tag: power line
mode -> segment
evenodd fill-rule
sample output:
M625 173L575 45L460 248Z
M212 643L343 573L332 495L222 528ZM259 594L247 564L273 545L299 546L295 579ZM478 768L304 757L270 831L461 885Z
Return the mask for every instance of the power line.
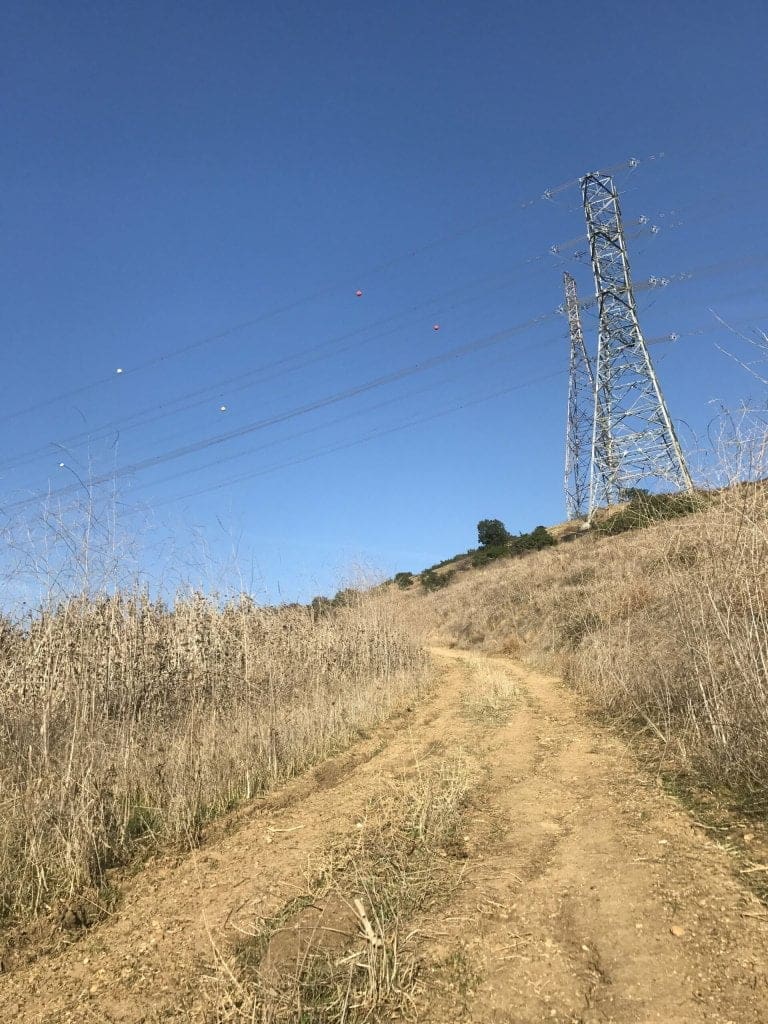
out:
M650 287L661 287L673 282L685 282L690 280L702 273L713 273L721 271L730 261L723 261L683 273L674 275L670 278L652 279L644 285ZM765 256L758 254L752 254L737 260L738 264L742 265L746 263L764 260ZM145 465L146 460L141 462L132 464L125 468L125 472L140 471ZM30 505L44 497L42 491L39 495L23 500ZM682 335L670 335L658 340L676 340ZM8 509L19 508L19 503L15 501ZM42 454L47 457L49 453L47 447ZM147 464L153 464L156 457L152 457ZM322 346L313 346L309 351L314 350ZM175 454L170 457L180 457L180 454ZM643 283L639 287L644 287ZM33 454L38 454L36 450ZM164 458L168 456L160 456Z
M94 477L89 483L94 486L165 463L275 425L338 403L358 395L428 370L468 354L494 346L525 330L529 330L548 320L556 318L559 314L555 311L537 316L523 323L476 340L416 363L295 408L245 425L118 468L112 472ZM46 492L41 492L6 505L4 512L10 512L31 505L48 498L70 493L77 489L73 484Z
M159 354L130 367L122 367L113 373L1 416L0 423L7 422L20 416L39 411L51 404L80 396L95 388L114 382L117 376L124 378L144 371L200 349L283 314L385 271L398 264L481 229L521 210L550 199L579 183L577 178L547 189L539 196L513 205L503 214L497 213L389 258L366 269L335 280L291 301L178 347ZM635 168L642 163L652 162L661 158L664 154L652 154L644 160L633 158L616 165L615 168Z
M481 295L505 287L510 279L517 279L517 275L506 273L491 278L483 277L469 284L448 290L423 302L370 324L319 343L277 360L272 360L243 373L222 379L206 387L194 390L167 402L157 403L127 415L17 454L0 462L0 469L8 470L50 457L52 447L67 451L106 437L115 432L131 430L209 403L208 397L226 387L231 387L230 394L245 390L278 376L299 371L326 358L325 353L348 351L352 346L352 340L374 329L433 305L442 299L461 291L475 288L489 281L499 282ZM723 261L668 276L660 276L635 284L635 291L665 287L673 283L683 283L708 274L718 273L731 266L741 267L765 261L766 254L752 254L735 260ZM370 336L362 341L365 345L405 328L405 323ZM547 258L547 252L523 259L519 265L536 263ZM580 308L586 310L598 301L592 297L580 301ZM465 302L475 301L476 295L455 303L445 310L454 309ZM552 248L559 249L568 246L567 242Z
M441 315L477 298L508 286L510 280L519 280L519 267L547 260L551 251L547 251L521 260L502 275L485 276L468 284L447 290L422 302L379 320L318 343L276 360L271 360L243 373L228 377L165 402L157 403L88 430L80 431L55 442L29 450L0 462L0 469L12 468L20 463L49 456L51 444L63 447L74 446L107 436L115 430L124 430L154 422L164 417L162 410L170 409L166 415L172 415L207 403L209 397L226 387L237 385L233 390L238 391L284 374L296 372L325 358L325 353L348 351L360 336L421 310L431 308L438 302L459 292L476 288L491 281L495 282L492 288L468 297L440 310ZM366 345L405 328L406 323L364 338L361 345ZM136 423L139 418L152 413L160 414ZM168 408L178 404L177 410Z
M561 370L534 378L525 382L500 389L484 396L452 405L427 415L414 417L403 423L374 431L355 439L328 446L321 447L303 455L252 471L182 494L163 499L153 503L153 508L220 489L312 460L316 458L367 443L372 440L411 428L447 415L520 390L564 376L565 371Z
M389 398L324 422L266 442L232 454L220 457L213 461L193 466L163 477L150 483L145 481L139 488L150 486L157 487L176 479L219 466L224 463L247 457L269 448L307 435L371 413L381 409L429 393L457 378L453 376L430 384L424 387ZM515 353L513 358L517 359L521 351L534 348L539 351L547 345L559 344L561 340L559 335L542 342L537 342Z

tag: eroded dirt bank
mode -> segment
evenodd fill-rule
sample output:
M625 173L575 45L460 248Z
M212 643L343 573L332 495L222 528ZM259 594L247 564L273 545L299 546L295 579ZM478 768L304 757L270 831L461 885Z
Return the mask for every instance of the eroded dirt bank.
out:
M124 898L113 916L58 951L21 967L8 958L0 980L0 1020L42 1024L214 1020L206 994L233 946L305 887L307 874L330 842L354 834L369 801L429 760L464 752L473 763L473 787L463 821L461 883L442 906L408 921L409 942L419 967L410 1005L410 1017L432 1024L448 1021L583 1024L590 1022L728 1022L754 1024L768 1020L768 913L736 877L729 856L636 766L622 742L587 721L576 699L556 681L503 659L436 649L442 678L430 699L243 814L237 828L185 858L150 864L125 886ZM506 715L469 714L465 693L487 669L514 682L515 698Z

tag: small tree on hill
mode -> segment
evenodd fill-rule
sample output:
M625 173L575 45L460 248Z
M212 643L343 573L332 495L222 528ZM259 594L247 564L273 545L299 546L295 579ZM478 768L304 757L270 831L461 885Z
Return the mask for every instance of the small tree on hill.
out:
M497 519L485 519L477 523L478 537L478 542L481 547L494 547L506 544L510 540L510 535L503 523Z

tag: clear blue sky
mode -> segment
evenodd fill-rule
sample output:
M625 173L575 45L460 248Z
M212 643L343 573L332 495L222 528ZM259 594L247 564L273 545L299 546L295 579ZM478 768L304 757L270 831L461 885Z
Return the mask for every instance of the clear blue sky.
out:
M647 338L678 332L681 340L652 350L669 403L687 444L701 445L718 400L731 406L761 389L716 347L745 345L719 327L711 308L749 333L768 326L766 211L767 6L756 1L622 4L417 2L410 4L188 2L2 3L2 335L4 339L1 498L16 522L36 511L14 501L117 467L124 527L149 534L142 566L152 575L167 573L169 558L195 575L201 550L214 562L235 557L247 582L266 598L305 599L334 587L357 564L391 572L422 567L475 543L478 518L499 517L515 532L563 519L562 472L567 353L566 326L551 314L561 301L562 270L571 269L585 295L594 288L579 240L553 257L550 247L585 235L577 187L522 205L589 170L640 158L638 169L618 171L635 280L697 271L691 279L641 296L642 322ZM521 324L486 348L432 364L344 397L344 393ZM242 428L244 435L167 459L166 454ZM122 471L159 455L158 464Z

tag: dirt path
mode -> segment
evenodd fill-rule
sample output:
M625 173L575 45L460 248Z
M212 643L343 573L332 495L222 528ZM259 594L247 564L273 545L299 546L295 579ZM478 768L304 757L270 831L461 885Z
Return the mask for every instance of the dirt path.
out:
M651 1022L768 1022L768 915L755 897L736 882L728 855L709 841L686 813L635 766L624 745L587 722L572 695L556 681L501 659L492 659L518 679L524 704L505 727L489 737L484 754L491 772L475 822L471 854L477 863L446 924L448 933L432 956L449 955L457 940L464 943L463 980L442 996L449 1006L465 988L466 1019L478 1022ZM423 1019L446 1020L442 1003L432 998ZM479 656L462 654L464 662L476 661Z
M556 682L503 659L446 651L433 652L444 674L431 699L380 729L368 739L241 814L238 826L186 859L151 864L126 885L124 900L114 916L59 952L0 975L0 1020L31 1024L187 1021L202 1019L201 980L216 970L216 952L275 912L302 886L308 865L333 838L350 834L369 799L426 757L463 747L482 768L466 826L467 867L463 885L442 912L417 922L422 966L417 993L418 1020L435 1024L462 1019L479 1024L679 1022L768 1022L768 913L736 879L728 855L692 825L691 817L636 768L624 745L586 720L573 696ZM495 672L514 678L520 695L506 723L471 720L460 701L475 667L491 664Z

